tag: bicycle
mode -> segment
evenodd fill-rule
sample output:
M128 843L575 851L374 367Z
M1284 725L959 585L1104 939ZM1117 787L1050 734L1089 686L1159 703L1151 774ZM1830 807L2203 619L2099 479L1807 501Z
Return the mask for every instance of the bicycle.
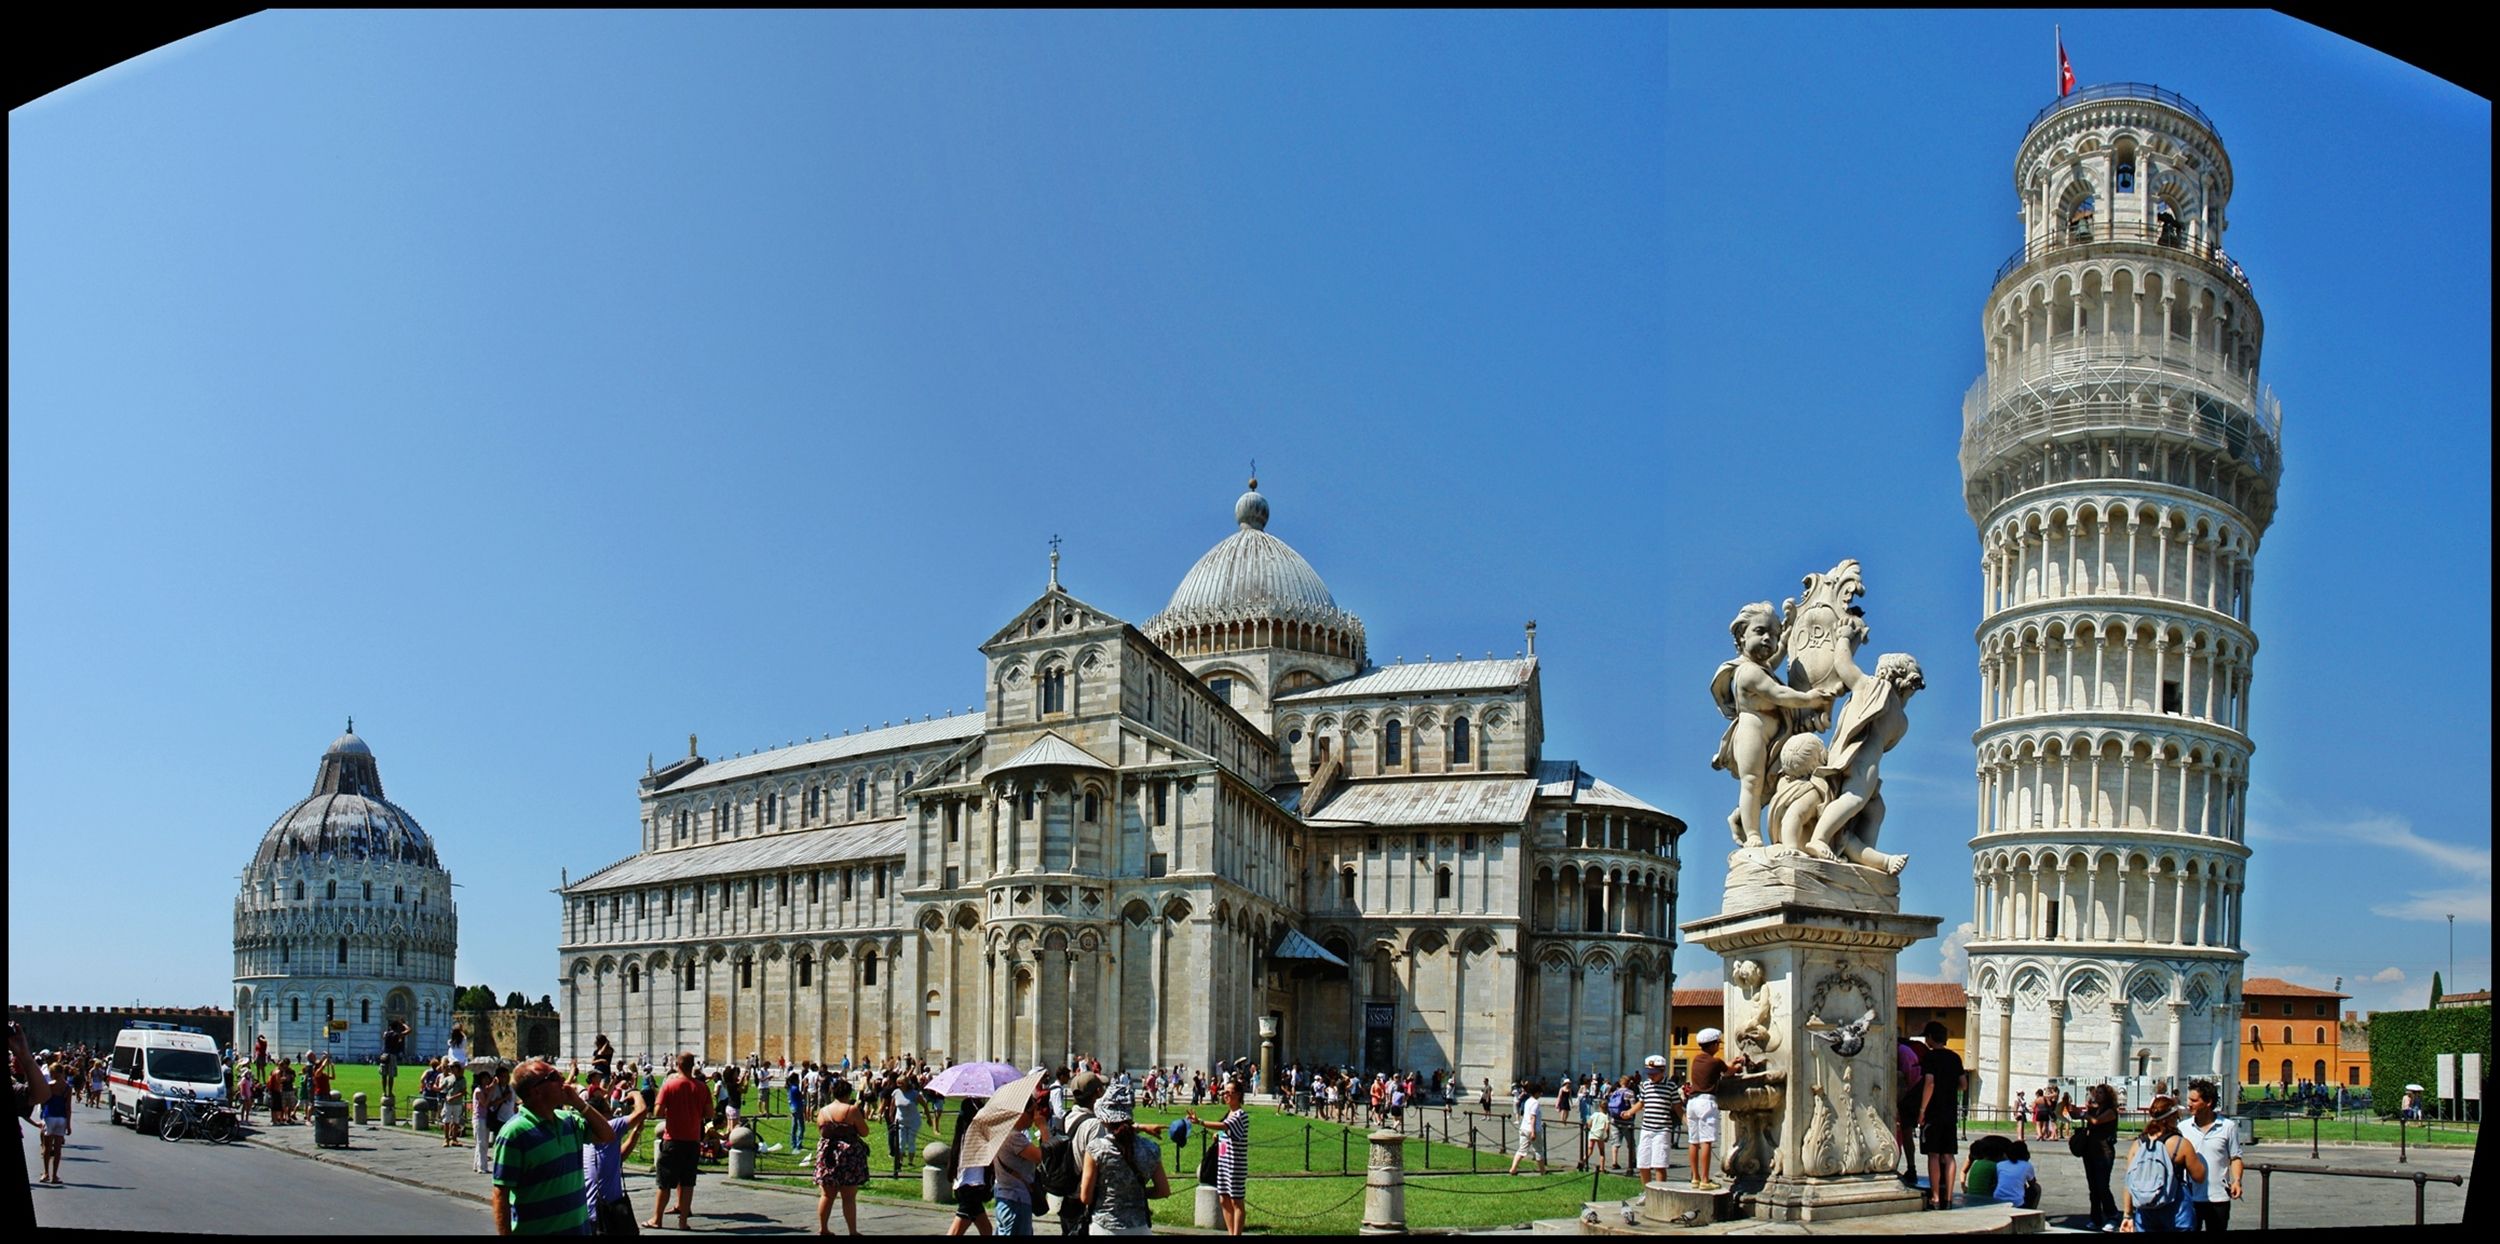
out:
M162 1111L158 1130L161 1138L169 1142L176 1141L195 1130L211 1143L221 1145L231 1143L241 1131L239 1113L223 1100L202 1101L191 1090L184 1090L180 1096L168 1098Z

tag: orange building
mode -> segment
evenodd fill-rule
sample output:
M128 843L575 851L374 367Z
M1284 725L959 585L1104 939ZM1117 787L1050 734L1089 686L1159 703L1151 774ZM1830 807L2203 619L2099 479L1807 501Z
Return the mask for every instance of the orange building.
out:
M1953 983L1904 982L1897 985L1895 1022L1898 1031L1916 1035L1932 1020L1944 1023L1948 1031L1947 1047L1969 1060L1965 1035L1967 999L1963 986ZM1693 1037L1704 1027L1724 1027L1723 992L1720 988L1677 988L1672 995L1672 1074L1680 1079L1686 1075L1692 1058L1700 1051Z
M2366 1086L2370 1080L2367 1048L2349 1054L2344 1047L2339 1004L2350 995L2293 984L2277 978L2251 977L2243 981L2240 1042L2244 1083L2251 1088L2272 1084L2277 1090L2306 1081L2313 1084Z

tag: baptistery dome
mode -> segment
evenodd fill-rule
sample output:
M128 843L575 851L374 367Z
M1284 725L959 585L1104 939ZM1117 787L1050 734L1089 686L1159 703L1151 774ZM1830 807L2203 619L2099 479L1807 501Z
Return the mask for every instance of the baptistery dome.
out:
M334 740L322 757L312 794L280 814L264 835L253 863L262 868L282 858L335 856L358 860L391 860L433 868L440 867L432 841L410 813L384 798L377 765L369 746L351 730Z

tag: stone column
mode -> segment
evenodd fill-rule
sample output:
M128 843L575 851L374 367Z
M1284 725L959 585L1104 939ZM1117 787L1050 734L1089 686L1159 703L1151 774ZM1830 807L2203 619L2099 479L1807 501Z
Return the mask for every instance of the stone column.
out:
M2053 1080L2064 1078L2065 1033L2067 1016L2067 1004L2063 997L2049 999L2047 1004L2050 1032L2048 1076Z
M1077 952L1072 941L1070 947L1064 951L1064 999L1067 1012L1065 1032L1066 1037L1064 1058L1072 1059L1076 1050L1077 1010L1075 993ZM1055 1063L1061 1061L1053 1059L1044 1062Z
M2125 1020L2129 1004L2122 992L2111 1004L2110 1074L2113 1079L2123 1078L2127 1073L2127 1054L2125 1038ZM2115 983L2117 988L2123 989L2125 982L2121 980ZM2135 1106L2141 1103L2128 1103Z
M2015 998L2009 994L1997 999L1997 1033L1995 1066L1997 1073L1993 1090L1994 1105L2000 1113L1999 1118L2010 1106L2010 1084L2011 1080L2010 1049Z
M2181 1055L2184 1021L2188 1005L2184 1000L2171 1000L2167 1005L2169 1020L2166 1042L2164 1075L2169 1078L2176 1093L2183 1101L2185 1093L2186 1072L2181 1063Z
M1403 1234L1406 1230L1403 1201L1403 1134L1395 1131L1373 1131L1366 1137L1370 1145L1360 1235Z

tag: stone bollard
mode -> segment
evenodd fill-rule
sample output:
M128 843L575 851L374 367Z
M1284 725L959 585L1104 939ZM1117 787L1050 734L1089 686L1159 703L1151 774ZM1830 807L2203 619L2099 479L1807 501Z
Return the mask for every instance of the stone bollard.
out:
M1405 1234L1403 1145L1406 1138L1402 1133L1384 1130L1371 1132L1367 1138L1371 1146L1364 1197L1364 1210L1359 1234Z
M759 1145L757 1135L751 1127L741 1124L729 1132L726 1141L728 1156L728 1176L734 1179L753 1180L756 1176Z
M369 1125L367 1094L360 1092L353 1094L353 1121L359 1125Z
M382 1098L381 1123L385 1128L397 1126L398 1120L396 1110L396 1097L387 1094Z
M411 1121L412 1127L419 1132L431 1131L438 1124L439 1103L433 1098L421 1097L413 1109Z
M1194 1225L1202 1229L1222 1229L1220 1201L1215 1187L1210 1184L1199 1184L1195 1191Z
M951 1204L953 1200L946 1176L946 1165L951 1155L949 1146L942 1142L933 1141L923 1149L922 1194L925 1201L935 1204Z

